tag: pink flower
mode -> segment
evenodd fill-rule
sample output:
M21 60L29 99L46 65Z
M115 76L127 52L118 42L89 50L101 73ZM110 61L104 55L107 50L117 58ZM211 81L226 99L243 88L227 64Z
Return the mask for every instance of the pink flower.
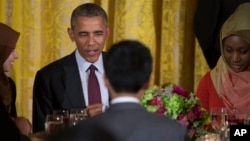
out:
M189 125L189 122L185 120L178 120L179 123L186 127Z
M175 86L174 85L173 90L172 92L187 98L189 97L189 92L183 88L181 87Z

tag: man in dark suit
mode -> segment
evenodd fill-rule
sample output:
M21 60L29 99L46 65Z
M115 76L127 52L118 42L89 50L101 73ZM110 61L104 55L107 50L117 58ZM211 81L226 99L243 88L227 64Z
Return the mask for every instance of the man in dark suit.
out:
M108 52L105 64L105 69L104 80L105 84L110 91L111 103L110 107L105 112L94 117L83 121L77 125L62 133L51 135L51 140L64 141L105 141L177 141L188 140L186 128L178 122L164 116L149 112L145 108L140 105L140 99L143 95L145 90L148 88L150 81L150 77L152 70L152 57L148 48L140 42L131 40L124 40L113 45Z
M104 55L103 50L107 37L108 39L109 31L108 22L106 12L98 5L91 3L87 3L79 6L72 12L71 19L71 28L68 28L68 33L72 42L75 42L76 46L76 50L69 55L49 64L37 72L34 83L33 92L33 132L36 132L44 130L45 119L46 115L53 112L53 110L79 108L85 108L88 112L88 116L93 116L102 112L109 103L108 91L103 82L102 78L104 72L103 65ZM89 104L87 82L89 71L89 66L93 64L97 69L95 72L99 82L101 95L101 103Z

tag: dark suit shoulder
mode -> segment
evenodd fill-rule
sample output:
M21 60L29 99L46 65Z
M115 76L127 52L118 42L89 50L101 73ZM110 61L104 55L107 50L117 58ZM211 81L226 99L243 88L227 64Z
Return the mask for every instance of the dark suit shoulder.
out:
M41 72L45 72L49 71L49 72L56 69L56 70L62 67L63 66L73 66L75 67L77 65L75 56L75 52L72 53L64 57L50 63L45 66L38 71Z

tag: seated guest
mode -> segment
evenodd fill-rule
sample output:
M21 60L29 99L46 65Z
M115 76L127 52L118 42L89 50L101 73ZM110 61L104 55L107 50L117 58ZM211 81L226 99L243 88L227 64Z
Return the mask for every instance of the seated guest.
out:
M28 135L31 132L31 128L30 124L27 124L27 119L25 118L17 118L15 103L16 95L16 87L14 81L9 77L5 74L11 71L14 61L14 60L18 58L18 54L16 53L15 48L17 41L19 37L19 33L14 30L8 26L2 23L0 23L0 74L0 100L5 107L6 111L8 112L11 119L14 120L19 120L15 123L21 123L24 127L25 124L25 128L29 129L30 132L24 135ZM23 127L20 128L17 128L22 132Z
M149 49L140 42L131 40L124 40L113 45L108 52L104 69L105 69L104 80L106 86L109 90L111 99L111 104L107 111L94 117L84 120L77 125L69 129L64 131L64 133L59 133L59 136L55 134L50 136L48 140L71 141L79 141L83 140L90 141L104 140L121 141L179 141L188 140L186 128L176 121L169 118L146 111L140 104L140 99L149 85L152 68L152 57Z
M229 17L223 25L221 31L220 38L221 56L217 63L216 67L210 71L206 73L204 77L200 81L197 91L197 95L201 102L203 107L210 111L212 107L225 107L232 112L236 110L240 112L239 114L250 114L250 63L250 15L249 17L250 9L250 3L245 3L238 6L234 13Z
M4 102L0 101L0 134L1 138L7 141L30 141L29 137L22 134L19 130L15 124L13 120L10 116L6 109L6 106L2 103Z

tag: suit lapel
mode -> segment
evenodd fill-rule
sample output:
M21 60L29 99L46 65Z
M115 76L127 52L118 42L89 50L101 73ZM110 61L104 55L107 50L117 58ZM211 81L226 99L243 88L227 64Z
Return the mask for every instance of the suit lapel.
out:
M86 106L83 95L83 92L80 77L78 67L76 62L75 55L73 52L69 57L67 61L63 67L64 73L63 77L64 76L63 80L66 91L67 92L66 97L68 100L72 108L85 108Z
M78 67L75 56L75 52L74 52L68 56L67 55L67 59L65 59L63 66L64 75L63 76L63 83L65 87L66 91L66 98L68 99L69 103L72 108L85 108L86 106L83 94L83 91L81 83L80 76L79 72ZM106 57L106 53L104 52L102 52L103 56L103 60L105 64Z

